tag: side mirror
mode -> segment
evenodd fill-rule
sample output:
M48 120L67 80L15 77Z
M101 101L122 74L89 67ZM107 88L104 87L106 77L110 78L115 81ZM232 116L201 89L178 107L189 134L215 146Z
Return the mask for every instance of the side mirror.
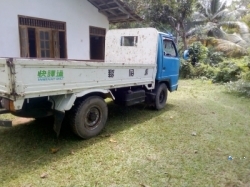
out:
M184 60L188 60L189 56L189 51L187 50L185 50L183 56Z

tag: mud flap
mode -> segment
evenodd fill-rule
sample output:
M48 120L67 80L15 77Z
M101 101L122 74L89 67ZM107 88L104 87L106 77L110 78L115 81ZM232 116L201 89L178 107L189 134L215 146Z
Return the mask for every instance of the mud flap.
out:
M61 127L65 114L64 112L56 110L54 110L54 130L56 133L57 137L58 137L60 133Z
M0 126L5 127L12 127L12 121L8 120L0 120Z

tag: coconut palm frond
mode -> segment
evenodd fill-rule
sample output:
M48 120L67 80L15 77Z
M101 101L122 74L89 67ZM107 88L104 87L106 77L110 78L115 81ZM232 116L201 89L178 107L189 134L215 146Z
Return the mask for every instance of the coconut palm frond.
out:
M213 37L208 37L206 40L207 46L217 46L218 42L218 39L217 39Z
M233 19L231 20L237 20L241 18L243 16L247 14L248 10L244 8L241 8L234 10L230 12L230 18L235 18Z
M229 41L225 40L217 39L217 46L214 48L217 50L223 52L228 55L234 57L245 55L247 54L247 50L239 45Z
M226 33L222 30L216 26L217 27L213 26L215 27L210 27L208 34L208 36L218 38L225 39L226 37Z
M186 33L186 37L192 36L193 35L197 35L197 34L202 32L201 28L198 26L196 27L195 27L191 29Z
M239 27L239 33L242 34L249 33L249 28L246 23L242 22L237 22L237 24Z
M237 28L240 35L241 34L249 33L249 29L247 25L243 22L233 21L229 21L227 22L221 22L217 25L221 26L225 26L229 28Z
M188 31L187 37L194 36L200 41L204 40L206 44L211 45L215 47L223 52L227 53L229 55L241 55L246 53L246 48L250 47L250 31L246 23L241 22L237 21L243 15L247 14L247 9L243 7L233 10L226 6L227 4L227 0L198 0L197 10L199 13L196 12L193 16L193 21L189 28L194 26L196 27ZM216 40L210 40L212 39L206 40L210 37L214 37ZM229 32L230 34L226 33ZM236 32L233 34L231 33Z
M211 13L210 11L209 13L210 1L211 0L206 0L208 1L200 1L198 4L197 8L199 11L200 12L206 16L206 17L210 17Z
M245 48L249 47L249 43L246 42L241 36L241 35L235 33L233 34L228 34L226 35L227 39L226 37L227 40L239 45L242 47L246 47Z
M219 2L219 6L217 8L217 12L221 12L222 11L226 8L227 2L227 0L220 0L222 1L217 1Z
M213 15L212 19L215 20L215 19L218 20L222 20L229 19L228 16L229 14L230 16L230 11L227 9L223 9L225 10L220 11Z
M216 14L221 11L225 9L226 5L226 1L224 0L218 1L220 0L212 0L210 1L211 5L210 3L210 8L211 12L213 15Z
M207 17L205 16L203 16L205 15L197 12L195 12L192 17L193 22L202 22L200 21L204 22L207 21Z
M220 30L217 26L218 25L211 22L208 22L205 26L201 26L201 25L195 27L189 30L186 34L187 38L188 37L192 35L198 35L203 36L203 38L206 36L214 37L219 38L225 38L225 34L224 31Z
M246 34L241 34L241 36L247 43L249 48L250 46L250 33L244 33Z

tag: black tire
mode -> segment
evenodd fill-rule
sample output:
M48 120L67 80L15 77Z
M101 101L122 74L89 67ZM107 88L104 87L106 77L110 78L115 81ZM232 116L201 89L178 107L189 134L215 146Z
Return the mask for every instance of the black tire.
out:
M168 94L168 90L166 84L163 83L159 85L156 89L155 107L155 109L159 110L165 107L167 99Z
M92 96L79 103L72 109L72 113L70 121L73 131L76 135L84 139L88 139L93 137L100 133L103 129L106 123L108 115L108 110L106 102L100 97L96 96Z

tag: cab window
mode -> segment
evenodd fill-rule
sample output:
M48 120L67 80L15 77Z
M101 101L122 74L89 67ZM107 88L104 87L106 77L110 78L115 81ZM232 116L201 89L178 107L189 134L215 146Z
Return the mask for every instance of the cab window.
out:
M173 41L165 39L163 41L163 48L164 56L169 56L176 57L177 55L175 48L175 46L173 42Z

